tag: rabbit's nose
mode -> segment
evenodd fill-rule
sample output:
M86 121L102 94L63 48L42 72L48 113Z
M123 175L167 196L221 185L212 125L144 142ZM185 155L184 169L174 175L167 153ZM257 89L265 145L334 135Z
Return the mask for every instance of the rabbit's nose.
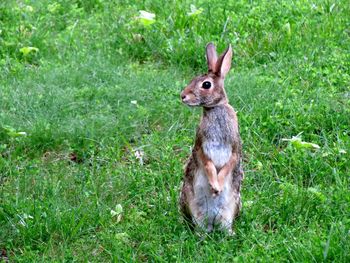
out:
M183 101L186 97L186 95L182 93L181 94L181 98Z

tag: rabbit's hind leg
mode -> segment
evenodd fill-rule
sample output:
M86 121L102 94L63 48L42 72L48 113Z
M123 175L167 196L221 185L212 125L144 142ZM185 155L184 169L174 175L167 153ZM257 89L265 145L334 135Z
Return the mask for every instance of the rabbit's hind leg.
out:
M229 235L233 235L235 234L232 228L232 227L234 220L240 209L240 199L239 195L233 195L231 200L229 203L222 207L219 214L217 215L216 220L215 220L221 230L228 233Z
M218 221L219 227L220 230L227 233L229 235L234 235L235 233L232 228L233 222L234 217L231 215L228 216L220 215L217 221Z
M206 214L198 214L194 219L196 225L198 226L199 230L203 231L207 233L209 233L213 231L214 226L212 220L210 220Z

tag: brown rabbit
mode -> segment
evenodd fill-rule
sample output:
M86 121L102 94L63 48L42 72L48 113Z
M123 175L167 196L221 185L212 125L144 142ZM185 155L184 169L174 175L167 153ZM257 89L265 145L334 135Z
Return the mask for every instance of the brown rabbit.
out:
M228 99L224 87L224 78L231 68L232 50L230 45L218 59L215 47L211 42L206 46L206 55L208 66L208 73L194 78L191 82L181 93L182 102L190 106L203 106L203 114L196 135L195 144L191 155L186 165L180 200L180 209L186 219L208 232L213 230L214 225L219 225L221 229L231 234L233 220L238 214L241 208L240 187L243 176L241 156L241 143L236 112L228 103Z

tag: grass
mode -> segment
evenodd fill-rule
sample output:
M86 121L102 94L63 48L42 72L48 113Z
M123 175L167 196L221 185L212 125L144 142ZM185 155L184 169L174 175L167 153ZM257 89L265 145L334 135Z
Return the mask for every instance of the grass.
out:
M3 30L1 37L0 116L0 239L1 259L20 262L57 261L166 261L193 262L202 261L267 262L274 261L315 262L348 262L350 247L350 175L349 33L346 2L333 5L329 1L288 3L228 1L228 7L215 1L210 5L197 1L195 7L203 9L202 16L186 18L190 3L185 1L164 5L159 1L120 4L105 4L100 1L9 1L0 7L13 23L0 19ZM181 220L177 207L183 165L190 151L201 110L186 108L179 100L179 92L193 76L204 68L203 49L207 40L215 40L222 49L226 42L233 42L235 53L234 66L225 84L231 103L238 112L244 148L246 174L242 191L244 211L235 224L236 236L228 237L219 233L202 237L190 231ZM135 22L124 23L141 9L157 13L156 22L148 28ZM320 150L299 148L294 144L282 140L300 134L303 141L319 144ZM209 10L221 10L208 35L203 30ZM19 49L27 46L40 48L25 55ZM216 32L228 20L227 35ZM174 49L158 49L168 40ZM27 28L37 28L30 33L23 33L22 24ZM140 32L142 42L138 44L130 41L140 41L139 37L127 37ZM230 36L230 32L239 32L239 39ZM53 5L47 13L45 3ZM184 34L182 43L176 34ZM18 27L23 34L16 34Z

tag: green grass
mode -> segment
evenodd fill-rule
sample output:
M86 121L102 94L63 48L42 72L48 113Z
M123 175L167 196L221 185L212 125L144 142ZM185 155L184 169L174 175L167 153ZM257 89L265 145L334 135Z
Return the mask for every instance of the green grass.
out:
M195 7L204 9L200 16L188 17L191 2L174 2L163 5L161 1L128 2L78 1L10 1L0 4L0 146L0 261L6 257L15 262L100 261L257 262L350 262L350 142L349 7L345 1L334 4L328 1L308 2L261 2L229 1L226 6L217 0L210 4L194 0ZM235 55L233 68L226 82L226 87L231 103L238 112L244 149L245 178L242 190L243 210L235 225L236 236L230 237L217 233L203 237L191 232L181 219L177 206L183 166L190 152L201 111L183 106L179 99L180 90L205 67L204 46L210 40L215 41L221 50L228 41L233 44ZM300 149L282 140L300 134L303 141L319 144L320 150ZM156 22L148 28L133 19L141 9L156 13ZM23 47L36 47L40 50L25 55L19 50ZM214 10L219 19L209 19ZM221 33L226 20L226 31ZM136 157L142 153L142 162ZM17 132L27 132L25 137Z

